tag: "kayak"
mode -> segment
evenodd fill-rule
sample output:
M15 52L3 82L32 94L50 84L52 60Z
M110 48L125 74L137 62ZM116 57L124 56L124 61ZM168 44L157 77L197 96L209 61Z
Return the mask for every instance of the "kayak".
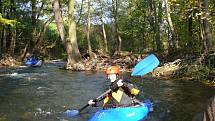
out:
M127 107L112 108L105 110L102 109L96 112L88 121L139 121L143 119L147 116L150 111L151 107L151 103L150 101L146 101L148 102L141 103L135 106Z
M28 60L26 60L25 64L28 66L38 67L42 65L42 60L35 60L31 59L33 60L30 59Z

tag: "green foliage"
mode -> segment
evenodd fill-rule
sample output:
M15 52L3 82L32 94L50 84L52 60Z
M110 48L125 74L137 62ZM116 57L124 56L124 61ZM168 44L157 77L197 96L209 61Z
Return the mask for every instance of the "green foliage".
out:
M61 58L66 60L66 53L64 47L64 46L61 41L59 35L58 31L57 30L56 24L54 23L50 23L52 24L49 24L48 28L45 34L43 43L42 44L45 48L45 49L47 53L43 56L46 56L46 58L53 58L51 59Z
M202 80L200 81L205 80L208 78L209 71L210 73L210 68L206 66L200 66L199 69L193 72L194 73L196 78L198 79L196 80Z
M202 65L191 65L186 67L183 69L187 71L184 71L184 75L180 75L183 76L188 77L193 79L194 80L198 81L207 80L209 73L211 69L210 67Z
M118 11L116 21L120 36L122 39L122 50L127 51L131 51L135 53L140 53L152 51L156 51L157 44L156 46L155 27L155 21L159 16L159 11L162 11L159 31L161 44L165 47L161 52L169 50L169 43L171 39L171 35L165 12L164 3L160 9L158 5L161 0L118 0ZM192 54L201 54L205 50L200 31L202 28L202 18L204 13L202 5L199 1L181 0L176 1L171 1L171 18L177 35L177 39L179 43L179 48L174 48L175 55ZM41 18L36 20L36 25L32 25L32 18L31 1L27 0L23 0L15 1L15 5L9 0L3 0L3 4L1 6L2 11L7 11L8 16L7 18L5 13L0 14L0 25L6 25L15 26L17 35L16 50L21 53L28 41L31 40L32 32L35 31L37 37L41 29L44 25L43 23L46 19L46 17L52 14L52 4L47 0L36 1L38 10L42 2L44 3L43 9L39 14ZM99 0L91 0L91 32L90 39L93 51L101 50L104 51L104 43L101 22L101 18L103 17L105 24L105 28L107 36L108 44L109 49L112 51L118 47L117 36L115 39L111 38L114 33L112 32L113 28L113 7L110 1L101 0L101 4ZM44 41L41 43L42 49L46 48L45 50L49 53L57 53L51 56L65 56L64 46L60 40L58 32L54 23L50 24L44 37ZM80 11L81 2L76 1L76 13L75 11L76 21L81 16L81 20L77 27L77 39L80 51L85 53L88 48L86 37L87 19L87 2L84 0L82 15L79 15ZM215 49L215 21L215 3L209 0L210 13L209 20L212 33L212 40L213 46ZM66 20L68 19L68 1L64 0L61 3L65 28L68 34L68 24ZM16 14L10 13L12 5L15 8ZM51 46L54 42L56 45L52 48L47 49L46 46ZM192 25L189 29L189 20L192 20Z
M18 22L15 20L10 20L2 17L2 14L0 12L0 25L9 25L13 26Z
M87 33L83 31L86 31L86 27L84 30L84 26L78 26L77 29L77 40L79 47L80 52L86 52L88 48L87 43L86 34Z

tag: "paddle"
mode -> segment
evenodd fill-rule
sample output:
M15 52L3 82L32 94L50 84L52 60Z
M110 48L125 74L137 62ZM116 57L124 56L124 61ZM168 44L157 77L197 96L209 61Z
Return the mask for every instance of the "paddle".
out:
M138 63L136 65L133 70L131 74L131 76L142 76L150 72L158 66L160 62L159 61L157 57L153 54L152 54L148 56L142 60Z
M73 117L77 115L83 110L89 106L89 104L87 104L81 108L77 110L67 110L67 111L63 113L66 117ZM96 100L98 100L103 97L107 94L111 92L111 89L110 89L106 91L95 99Z
M159 65L159 61L155 55L153 54L152 54L148 56L142 60L137 64L136 65L133 70L131 76L141 76L145 75L145 74L150 72ZM77 110L68 110L65 112L63 114L68 117L72 117L77 115L83 110L89 106L89 104L87 104L85 105L81 108ZM95 99L98 100L107 94L112 90L110 89L109 89L98 97Z

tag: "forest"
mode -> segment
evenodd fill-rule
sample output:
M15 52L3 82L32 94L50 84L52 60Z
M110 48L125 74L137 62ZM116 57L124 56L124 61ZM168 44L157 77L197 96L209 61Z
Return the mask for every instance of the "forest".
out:
M215 17L215 2L207 0L17 0L0 0L0 55L1 59L0 66L13 66L23 61L28 54L35 54L44 60L59 59L67 60L66 69L78 70L77 63L83 63L82 55L88 53L91 59L95 58L95 55L110 57L120 56L123 54L128 56L132 55L137 58L149 53L155 53L161 61L161 66L154 75L161 77L168 75L182 77L187 77L187 79L204 81L212 83L215 81L215 39L214 32L215 25L214 21ZM164 74L168 69L165 65L172 65L174 69Z

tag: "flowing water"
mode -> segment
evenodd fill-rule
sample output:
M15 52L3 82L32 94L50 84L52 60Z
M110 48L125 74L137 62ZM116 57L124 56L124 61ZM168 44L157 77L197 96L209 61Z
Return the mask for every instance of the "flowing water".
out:
M85 105L89 100L98 96L106 90L108 83L103 72L72 72L61 69L59 69L64 63L56 63L54 64L47 64L38 68L25 67L15 68L0 68L0 121L65 121L69 120L74 121L87 121L92 114L96 112L97 108L93 108L89 107L86 109L79 115L71 119L61 118L59 114L69 108L72 109L78 109ZM150 113L146 120L149 121L191 121L193 116L202 110L207 101L215 92L214 88L207 87L196 82L182 81L172 81L170 80L166 81L147 78L132 78L141 91L141 95L138 97L140 100L149 99L153 102L154 111Z

